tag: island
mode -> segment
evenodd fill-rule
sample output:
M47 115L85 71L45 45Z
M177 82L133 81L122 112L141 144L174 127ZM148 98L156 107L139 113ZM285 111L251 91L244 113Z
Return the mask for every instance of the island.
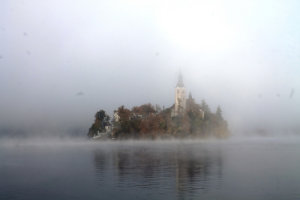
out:
M149 103L139 106L135 106L131 109L121 106L116 110L115 110L112 118L103 110L98 111L95 115L95 120L87 134L89 138L98 139L156 139L179 138L217 138L227 138L230 134L228 127L227 121L223 118L220 106L217 107L216 112L212 112L207 104L204 100L199 104L194 100L190 92L187 99L182 76L180 73L175 90L175 102L171 107L162 109L159 105L155 106Z

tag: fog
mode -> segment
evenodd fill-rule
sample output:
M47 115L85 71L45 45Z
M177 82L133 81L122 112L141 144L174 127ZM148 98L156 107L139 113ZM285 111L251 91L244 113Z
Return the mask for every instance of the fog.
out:
M85 138L63 137L60 138L56 137L50 137L46 139L44 137L26 138L2 138L0 142L0 147L4 149L6 148L10 149L11 148L24 149L22 148L35 149L50 149L79 148L86 149L90 150L96 148L110 149L105 151L109 151L115 148L130 147L136 148L137 147L141 147L155 149L159 152L165 149L173 148L177 148L179 146L186 147L196 145L204 147L215 146L238 146L242 144L250 146L254 144L259 145L263 144L276 145L282 145L291 144L295 145L299 143L299 137L295 135L288 135L290 136L263 137L259 136L247 137L244 136L240 137L236 136L225 140L209 139L202 140L188 139L180 139L156 140L114 140L116 141L108 140L96 141L86 140Z
M174 91L179 71L182 72L186 89L192 93L196 101L206 100L213 112L219 104L231 130L236 135L269 130L274 134L289 134L299 132L300 106L300 36L300 16L298 9L300 5L299 1L259 1L243 2L231 0L225 2L220 0L204 1L140 1L136 0L120 1L74 1L2 0L0 6L0 130L36 130L40 134L54 134L65 131L74 130L85 135L93 120L95 112L102 108L111 114L113 110L122 105L130 108L135 105L150 103L168 107L174 103Z

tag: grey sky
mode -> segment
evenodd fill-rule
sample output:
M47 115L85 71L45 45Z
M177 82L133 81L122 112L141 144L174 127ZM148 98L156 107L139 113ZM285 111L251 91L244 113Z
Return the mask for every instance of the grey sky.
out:
M67 125L90 126L94 114L100 107L110 112L121 105L131 106L149 102L167 107L174 103L174 89L179 69L183 72L185 85L197 101L206 100L214 111L218 104L223 108L224 114L232 127L259 125L295 126L300 118L300 24L299 1L266 0L262 1L223 1L219 0L201 1L89 1L53 0L49 1L31 0L23 1L5 0L0 2L0 126L30 126L40 124L51 127ZM295 94L290 98L292 88Z

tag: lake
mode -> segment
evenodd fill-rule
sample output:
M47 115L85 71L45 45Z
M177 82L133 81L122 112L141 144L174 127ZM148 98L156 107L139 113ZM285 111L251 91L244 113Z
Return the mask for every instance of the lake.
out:
M28 199L32 200L39 199L47 200L68 199L157 199L214 199L231 200L236 199L240 200L255 199L285 200L300 199L300 138L292 137L288 138L234 138L224 141L216 141L212 140L204 141L199 140L169 141L120 141L98 142L79 140L32 139L28 140L4 139L0 141L0 199Z

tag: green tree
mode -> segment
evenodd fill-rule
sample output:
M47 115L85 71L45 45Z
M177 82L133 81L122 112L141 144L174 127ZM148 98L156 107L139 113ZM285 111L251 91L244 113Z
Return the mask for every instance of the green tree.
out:
M216 111L216 115L218 120L223 120L222 111L220 107L221 106L218 106Z
M202 100L201 105L202 110L206 113L210 113L211 112L209 107L205 100Z
M91 127L90 128L88 133L88 137L92 137L96 135L98 131L100 132L104 132L105 130L105 126L110 125L110 118L106 113L104 110L99 110L95 115L95 120Z

